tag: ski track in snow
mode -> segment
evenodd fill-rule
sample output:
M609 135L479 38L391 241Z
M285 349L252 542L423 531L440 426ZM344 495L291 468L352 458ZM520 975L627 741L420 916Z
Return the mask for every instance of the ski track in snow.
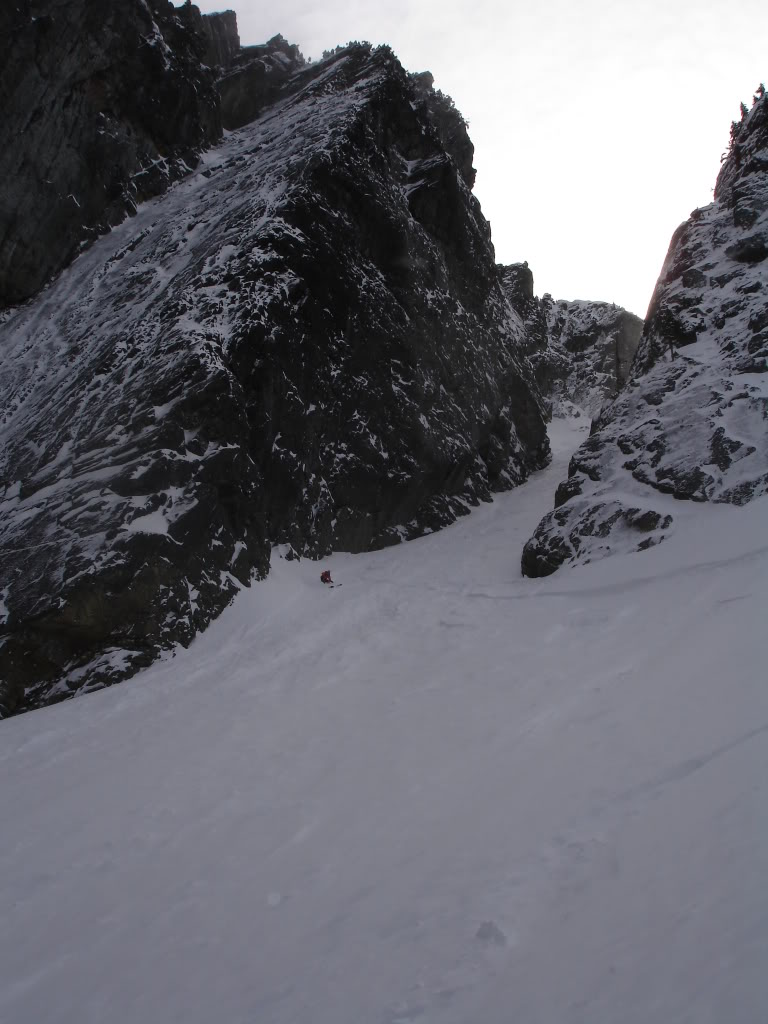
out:
M753 1024L768 1017L768 800L768 700L765 684L768 577L768 505L763 498L743 508L677 504L676 535L655 549L524 581L519 574L520 553L589 424L553 424L554 463L528 483L435 535L375 553L288 564L275 555L271 578L245 592L192 646L116 688L10 720L0 725L0 1019L5 1024L153 1024L513 1024ZM318 580L325 566L344 587L331 594Z

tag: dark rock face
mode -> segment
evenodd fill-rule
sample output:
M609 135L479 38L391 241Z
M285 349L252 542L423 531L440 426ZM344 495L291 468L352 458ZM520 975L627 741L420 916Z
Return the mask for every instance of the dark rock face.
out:
M122 220L142 200L158 194L196 165L200 151L222 135L214 73L201 63L205 48L199 11L191 5L176 9L166 0L16 0L0 12L2 125L0 166L0 307L26 300L75 256L80 247Z
M675 516L674 500L726 502L741 505L768 492L768 288L760 240L768 231L768 163L762 158L768 146L768 100L762 95L734 131L734 143L719 175L714 204L698 210L675 232L651 304L629 383L593 425L593 434L571 460L568 482L558 489L557 509L543 519L523 552L523 572L529 576L546 575L567 561L588 561L609 551L641 549L664 538ZM651 528L639 543L632 533L639 521Z
M240 41L235 11L230 10L203 16L201 20L201 28L206 42L204 56L204 64L224 71L233 65L240 53Z
M85 251L39 299L5 315L0 342L0 702L6 711L32 708L123 679L177 642L185 643L227 604L235 590L267 572L273 542L303 556L378 547L438 529L496 491L521 482L549 456L539 398L524 354L524 330L499 287L488 226L424 99L388 50L356 47L302 70L265 114L204 157L201 167Z
M228 130L237 129L253 121L280 96L285 96L299 88L303 80L296 74L307 65L297 45L288 43L281 35L277 35L265 44L238 49L221 69L222 74L218 81L223 126Z
M467 124L449 96L433 88L434 80L430 72L410 75L410 80L415 92L419 105L423 106L432 125L436 128L442 144L446 151L453 159L465 183L470 189L474 187L476 172L473 166L474 147L467 133Z
M532 361L544 365L550 342L546 312L544 304L534 293L534 278L527 262L509 265L498 265L497 269L502 288L510 304L524 324L528 354ZM539 370L538 375L544 385L549 385L549 378Z
M644 326L642 319L619 307L605 302L553 300L547 295L542 299L548 326L553 367L552 389L561 399L566 399L594 415L604 403L613 399L626 383ZM569 369L563 377L561 352Z
M625 384L643 329L643 320L622 308L605 302L555 300L547 293L540 299L534 295L532 274L526 263L499 267L502 287L510 303L523 321L529 346L528 355L534 367L538 386L552 404L555 414L575 408L595 417L606 401L611 401Z

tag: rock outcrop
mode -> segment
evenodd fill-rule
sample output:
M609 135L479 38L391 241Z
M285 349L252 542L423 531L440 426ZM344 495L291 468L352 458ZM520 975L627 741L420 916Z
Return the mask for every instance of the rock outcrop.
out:
M223 72L230 68L240 55L241 47L236 15L233 10L222 11L201 17L201 28L206 42L204 56L204 64Z
M540 400L524 353L524 328L501 291L487 224L469 187L466 160L471 147L445 103L407 75L388 49L357 46L292 72L284 90L256 120L204 156L199 168L91 246L38 299L4 315L0 333L0 701L6 713L39 706L123 679L178 642L185 644L227 604L235 590L268 571L271 544L282 543L290 555L320 556L334 548L359 552L439 529L494 492L518 484L549 458Z
M499 267L503 290L511 304L524 322L530 359L534 367L539 388L551 403L554 415L581 411L594 418L606 402L613 400L625 383L643 331L643 319L611 303L581 300L554 300L550 294L535 297L532 273L527 263Z
M176 8L165 0L15 0L0 11L2 122L0 156L0 308L26 300L73 259L80 249L134 212L138 203L158 194L196 166L201 151L221 137L220 105L213 71L204 64L206 44L199 10L191 5Z
M297 73L307 65L297 45L288 43L281 35L276 35L265 44L240 48L232 52L228 62L219 68L220 74L217 85L221 101L222 124L227 130L234 130L253 121L280 96L285 96L294 89L299 89L303 80Z
M522 553L522 571L529 576L547 575L565 562L587 561L616 550L641 549L661 541L673 526L676 500L743 504L768 492L768 134L768 99L761 93L733 130L732 146L719 175L713 204L698 210L675 233L656 288L628 384L593 424L592 434L572 458L568 478L557 491L554 510L542 521Z

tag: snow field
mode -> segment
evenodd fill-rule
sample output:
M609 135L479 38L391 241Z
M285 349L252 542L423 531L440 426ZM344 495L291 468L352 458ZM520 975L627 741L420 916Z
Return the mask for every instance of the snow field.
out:
M768 706L765 617L768 600L768 503L762 498L743 508L676 504L675 533L659 547L525 581L518 570L522 545L548 507L572 449L589 429L586 420L553 424L554 464L527 483L436 535L368 555L337 555L323 563L274 561L271 577L240 596L193 646L113 689L4 722L0 727L0 1020L5 1024L175 1024L554 1024L754 1024L768 1015L768 798ZM329 592L318 579L326 566L343 588Z

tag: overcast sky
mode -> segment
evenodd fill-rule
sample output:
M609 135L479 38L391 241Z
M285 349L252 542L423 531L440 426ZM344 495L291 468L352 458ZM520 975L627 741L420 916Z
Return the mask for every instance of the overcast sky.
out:
M749 105L758 82L768 80L768 4L763 0L552 0L542 3L490 0L392 0L386 3L345 0L280 0L234 0L230 5L200 0L201 11L236 9L242 44L262 42L279 31L308 57L319 58L323 50L352 39L389 43L409 71L431 70L437 87L451 96L469 123L478 174L475 190L491 226L499 262L529 261L538 294L614 301L644 316L674 228L696 207L710 203L717 171L742 99Z

